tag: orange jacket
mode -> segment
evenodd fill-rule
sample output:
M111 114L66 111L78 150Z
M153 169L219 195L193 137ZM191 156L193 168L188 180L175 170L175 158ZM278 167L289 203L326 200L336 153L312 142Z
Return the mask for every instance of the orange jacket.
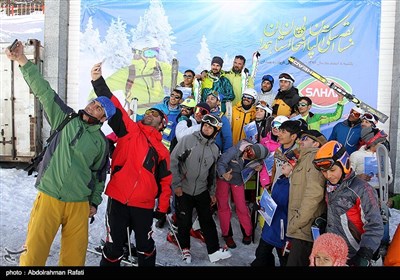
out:
M396 230L388 249L387 254L384 260L384 266L400 266L400 225L399 223Z

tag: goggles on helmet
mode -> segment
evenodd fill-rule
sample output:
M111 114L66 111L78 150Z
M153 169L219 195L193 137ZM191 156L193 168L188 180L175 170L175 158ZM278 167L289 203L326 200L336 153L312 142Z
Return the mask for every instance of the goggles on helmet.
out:
M222 123L214 116L209 114L207 114L203 116L202 121L202 122L207 123L212 126L218 128L216 129L220 129L222 127Z
M317 170L322 171L326 171L331 169L335 164L338 161L338 159L339 161L346 151L345 147L343 146L342 146L337 153L332 156L333 157L316 159L313 160L313 164Z
M364 119L371 122L375 122L375 119L373 115L369 113L365 113L362 117L362 119Z

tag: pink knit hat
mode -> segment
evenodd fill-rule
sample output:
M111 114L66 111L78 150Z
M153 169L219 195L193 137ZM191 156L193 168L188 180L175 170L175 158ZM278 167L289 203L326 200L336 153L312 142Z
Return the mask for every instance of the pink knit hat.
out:
M310 266L315 266L314 257L319 252L323 252L330 256L333 260L333 266L346 266L347 259L348 253L348 247L346 241L340 236L336 234L332 233L324 233L317 238L314 242L313 246L312 251L309 258L310 262Z

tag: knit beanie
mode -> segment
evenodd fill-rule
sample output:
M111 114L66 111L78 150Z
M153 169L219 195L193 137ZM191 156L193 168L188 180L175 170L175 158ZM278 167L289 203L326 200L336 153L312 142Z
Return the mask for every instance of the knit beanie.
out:
M211 64L216 63L220 65L221 67L223 66L223 62L224 62L222 58L218 56L214 56L212 59Z
M108 120L115 114L116 110L115 106L114 105L110 99L104 96L100 96L95 99L94 100L99 102L103 108L105 112L106 118Z
M256 159L262 159L266 158L269 154L269 150L264 146L260 144L254 144L252 147L254 151Z
M272 88L274 84L274 78L270 75L264 75L262 78L262 83L265 81L269 81L271 85Z
M387 136L387 134L383 131L381 131L377 128L370 127L366 127L361 129L361 138L365 143L367 148L368 148L373 145L376 145L385 141Z
M310 262L310 266L315 266L315 261L314 259L316 254L320 252L324 252L325 253L332 258L333 262L333 266L346 266L347 259L348 253L348 247L346 241L340 236L336 234L332 233L324 233L317 238L314 242L313 246L312 251L309 257Z
M205 109L206 109L209 113L211 109L209 105L205 102L201 102L197 104L196 107L199 107Z

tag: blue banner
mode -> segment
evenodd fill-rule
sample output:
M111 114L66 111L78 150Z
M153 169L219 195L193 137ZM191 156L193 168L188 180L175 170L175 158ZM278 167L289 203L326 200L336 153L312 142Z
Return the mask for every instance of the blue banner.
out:
M181 73L187 69L191 69L198 73L205 69L209 70L211 58L217 55L224 59L223 69L228 70L232 67L234 56L240 54L247 58L246 66L250 71L252 55L255 51L259 51L261 55L255 78L255 90L260 91L261 77L266 74L270 74L277 80L280 73L285 72L291 73L295 78L295 86L299 88L300 94L308 96L313 100L313 112L333 112L338 97L333 91L299 70L288 64L288 57L293 56L299 59L320 74L334 81L360 99L374 107L377 103L379 43L381 8L381 1L366 0L283 1L205 0L199 1L151 0L117 1L81 0L81 37L80 41L82 81L80 83L81 93L91 91L88 75L91 67L94 63L104 60L104 75L113 91L118 92L121 98L129 99L137 96L142 107L161 101L164 96L169 93L171 85L171 62L174 57L178 59L180 72L178 82L182 81ZM147 55L147 61L139 57L139 53ZM129 77L135 77L133 85L129 85ZM275 83L273 91L278 91L279 83ZM347 104L344 112L348 112L352 104ZM162 69L155 74L154 68ZM87 98L81 102L86 104ZM137 73L132 73L134 67Z

